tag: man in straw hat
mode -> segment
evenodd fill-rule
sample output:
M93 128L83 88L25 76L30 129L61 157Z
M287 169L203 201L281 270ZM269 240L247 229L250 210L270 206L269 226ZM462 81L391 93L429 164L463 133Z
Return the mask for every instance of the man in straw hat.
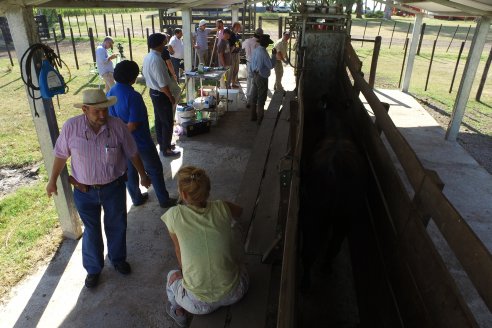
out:
M114 76L116 83L107 94L109 96L116 96L119 102L109 107L110 115L120 118L127 126L135 141L145 169L150 177L155 193L161 207L166 208L176 205L176 199L170 198L165 184L162 164L151 136L146 105L140 93L134 90L132 86L135 82L139 73L139 67L137 63L133 61L125 60L115 65ZM138 172L129 160L128 165L128 178L126 185L134 206L139 206L145 203L148 198L148 193L141 193L138 183Z
M147 41L150 51L144 58L143 63L143 68L142 73L145 79L153 105L156 123L156 134L157 140L160 146L160 150L165 157L173 157L180 156L180 151L174 151L174 145L171 144L174 123L173 106L180 99L175 99L170 88L171 82L169 74L161 55L166 43L167 39L165 35L161 33L154 33L149 36Z
M249 67L251 62L252 53L259 45L258 41L263 34L263 30L261 28L257 28L253 36L249 38L242 43L242 47L245 51L246 59L247 72L249 71ZM247 73L247 87L246 91L247 103L247 108L250 108L250 97L252 82L252 77Z
M48 196L57 195L57 187L56 182L69 157L71 157L71 174L70 181L74 186L74 201L79 214L84 224L82 247L83 265L88 274L85 281L85 287L90 288L97 286L100 274L104 266L104 249L101 226L101 208L104 209L104 225L107 241L108 257L117 271L123 274L129 274L132 270L126 259L126 240L127 218L125 181L127 168L127 158L131 161L139 173L142 186L149 188L151 182L145 171L134 140L127 127L120 119L108 116L108 107L116 103L116 97L106 97L103 91L99 89L88 89L83 92L82 103L74 104L75 108L82 108L83 114L69 119L63 126L54 148L55 158L50 178L46 188Z
M259 126L262 121L264 113L264 103L265 105L268 89L268 79L275 62L275 49L273 49L271 59L269 56L266 47L273 43L268 34L263 34L259 39L260 46L256 48L253 52L251 60L251 65L249 66L248 73L253 79L250 102L251 106L251 121L257 121Z

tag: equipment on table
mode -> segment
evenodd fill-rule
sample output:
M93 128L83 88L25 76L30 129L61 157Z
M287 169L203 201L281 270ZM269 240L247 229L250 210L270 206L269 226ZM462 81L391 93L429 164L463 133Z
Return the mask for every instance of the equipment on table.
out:
M178 124L182 124L186 122L188 122L194 119L195 117L196 112L194 107L190 106L185 103L179 103L176 108L178 119Z
M184 132L187 137L191 137L199 134L208 133L210 130L211 122L208 120L202 120L198 121L194 121L184 122L182 125Z

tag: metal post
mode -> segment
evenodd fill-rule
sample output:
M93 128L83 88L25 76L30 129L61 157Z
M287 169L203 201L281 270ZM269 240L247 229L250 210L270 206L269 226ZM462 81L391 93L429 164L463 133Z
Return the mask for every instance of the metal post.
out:
M430 59L428 71L426 81L425 87L424 91L427 91L428 84L430 76L432 64L433 63L433 59L437 42L437 38L435 41L434 39L433 45L431 57Z
M480 102L480 100L487 77L491 64L492 60L492 46L489 53L489 54L481 79L477 92L476 96L476 100Z
M378 35L375 39L375 42L373 52L372 60L370 69L369 84L371 88L374 88L374 86L376 74L378 60L381 44L382 37Z
M78 17L79 16L75 15L78 28L79 33L79 37L81 37L81 32L79 22Z
M6 50L7 50L11 65L11 66L15 66L14 65L12 57L8 43L7 38L5 34L5 30L3 29L1 29L3 39L5 42Z
M491 18L486 16L482 16L479 21L476 28L464 70L464 72L457 95L449 125L446 134L446 140L456 141L464 114L478 66L480 62L480 59L490 27Z
M130 15L131 23L131 27L132 35L133 39L135 37L134 34L134 27L133 22L132 15Z
M146 28L146 31L147 41L149 37L149 28ZM148 41L147 44L148 52L150 52L150 48L148 44Z
M278 20L278 35L279 35L278 37L279 39L283 37L282 26L283 26L282 21L282 17L279 17Z
M96 21L95 16L96 15L92 14L93 18L95 31L96 32L96 36L98 39L98 32L97 25Z
M408 39L409 32L411 28L412 24L413 23L409 23L409 24L406 35L405 39ZM404 46L405 48L405 45Z
M457 70L459 66L459 64L464 47L465 43L464 40L461 44L459 52L456 63L452 79L449 91L449 93L451 93L453 88L455 79L457 72Z
M109 36L112 36L112 30L110 26L108 29Z
M459 28L459 24L453 34L452 38L447 48L446 52L448 52L451 45L454 39Z
M116 29L115 25L114 14L112 14L112 18L114 33L114 37L118 36L116 34Z
M405 72L403 77L402 90L404 92L408 92L409 87L415 59L416 50L418 42L419 35L421 31L422 22L423 18L423 14L419 13L420 14L416 14L415 19L412 36L411 42L408 51L408 56L406 62Z
M365 24L365 26L362 39L361 47L363 47L365 36L368 23L368 21L366 21Z
M122 13L121 16L121 20L123 33L123 37L125 37L125 28Z
M423 23L421 29L420 37L417 50L417 55L420 55L421 44L422 44L423 39L425 31L426 25L426 23Z
M391 48L392 42L393 37L396 26L396 21L394 21L394 24L391 36L389 47L389 49Z
M103 14L104 25L105 33L106 37L108 34L107 21L106 14Z
M404 55L403 59L402 64L399 81L398 86L399 89L401 85L401 82L403 74L404 67L407 54L408 48L409 38L407 37L404 44Z
M65 39L65 35L63 19L61 14L58 14L58 18L59 26L62 40L63 39Z
M465 39L465 44L468 38L469 34L469 33L471 29L472 25L470 25L468 31L467 29L467 33Z
M127 28L127 32L129 47L130 56L130 60L133 60L132 49L131 39L130 30L131 29Z
M79 67L77 55L75 43L74 39L73 32L72 28L70 26L70 33L72 44L74 56L76 67L77 70L79 70Z
M84 11L84 18L86 26L86 29L88 29L88 25L86 13Z
M144 38L144 33L142 20L142 16L140 15L141 30L142 34L142 38Z
M152 33L155 33L155 28L154 15L151 15L151 19Z
M70 28L72 28L70 18L68 14L67 16L66 16L68 21L69 27Z
M58 45L57 36L55 30L55 28L52 28L53 35L56 48L58 57L60 57L59 47Z
M440 34L442 27L442 23L440 26L436 37L436 41L437 41L440 35Z
M378 37L380 35L380 31L382 26L383 21L381 19L378 31Z

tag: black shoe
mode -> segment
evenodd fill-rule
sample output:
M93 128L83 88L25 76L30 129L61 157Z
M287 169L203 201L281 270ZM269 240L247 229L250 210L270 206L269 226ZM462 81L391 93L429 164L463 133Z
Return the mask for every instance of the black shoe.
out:
M180 152L178 151L169 150L164 152L163 151L163 156L166 157L178 157L180 156Z
M97 287L100 274L99 273L97 274L88 274L85 280L85 284L86 288L92 288Z
M131 273L131 268L128 262L124 261L126 262L123 262L115 264L114 265L115 270L124 275L127 275Z
M177 202L177 200L173 198L169 198L167 202L163 204L160 204L160 207L163 208L167 208L171 207L176 206Z
M136 204L132 204L137 207L142 205L146 203L149 197L148 193L146 192L142 194L142 197L140 202Z

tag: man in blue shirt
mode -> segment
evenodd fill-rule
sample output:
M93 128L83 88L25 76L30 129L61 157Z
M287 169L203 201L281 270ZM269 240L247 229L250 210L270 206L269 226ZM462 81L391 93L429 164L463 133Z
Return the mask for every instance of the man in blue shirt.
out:
M116 83L107 94L107 96L117 96L118 102L109 108L110 115L121 119L127 126L135 141L146 172L150 178L161 207L166 208L176 205L176 199L170 198L165 184L163 172L163 167L150 133L147 109L140 93L134 90L133 86L139 73L139 66L133 61L126 60L117 64L114 70L114 76ZM127 172L128 178L126 185L134 206L138 206L144 204L148 198L148 193L141 193L138 183L138 173L130 161Z
M258 125L260 125L262 121L264 113L264 105L266 100L268 89L268 79L270 75L270 71L274 67L276 59L275 55L276 53L275 49L272 50L272 56L270 57L266 49L267 46L274 43L273 42L268 34L263 34L259 39L259 45L253 52L248 73L252 78L251 101L251 121L257 121Z

